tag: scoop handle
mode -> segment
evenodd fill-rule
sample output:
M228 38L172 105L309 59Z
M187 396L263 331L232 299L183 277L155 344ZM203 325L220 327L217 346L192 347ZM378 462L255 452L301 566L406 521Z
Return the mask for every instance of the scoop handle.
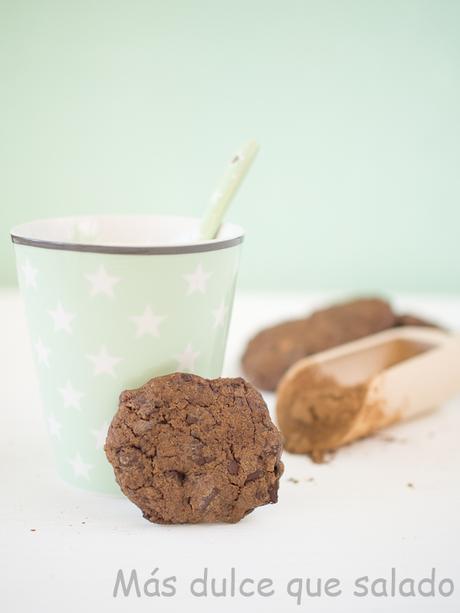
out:
M218 186L211 198L209 207L206 212L200 227L200 240L212 240L216 237L227 209L237 190L247 173L258 151L258 144L254 141L250 141L235 154L229 164L227 169Z
M368 401L384 399L385 413L399 412L402 418L409 418L438 407L455 395L460 392L460 335L456 334L438 346L393 366L374 379L368 397Z

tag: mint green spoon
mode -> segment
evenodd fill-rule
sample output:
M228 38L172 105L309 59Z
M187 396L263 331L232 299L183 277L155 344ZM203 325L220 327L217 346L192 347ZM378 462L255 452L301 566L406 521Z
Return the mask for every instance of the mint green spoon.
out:
M216 238L224 216L232 199L247 173L258 151L258 144L254 141L250 141L233 157L218 187L211 198L209 207L204 216L200 228L199 240L205 241Z

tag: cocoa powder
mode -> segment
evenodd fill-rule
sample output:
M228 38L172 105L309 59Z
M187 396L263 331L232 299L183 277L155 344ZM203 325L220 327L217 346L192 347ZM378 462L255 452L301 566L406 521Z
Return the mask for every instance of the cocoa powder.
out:
M286 381L282 383L278 391L277 410L278 425L283 436L284 448L289 452L309 455L315 463L324 463L336 449L355 440L365 437L401 419L400 412L386 412L384 399L369 400L368 395L370 381L352 385L342 385L334 377L326 375L318 368L309 367L298 371Z

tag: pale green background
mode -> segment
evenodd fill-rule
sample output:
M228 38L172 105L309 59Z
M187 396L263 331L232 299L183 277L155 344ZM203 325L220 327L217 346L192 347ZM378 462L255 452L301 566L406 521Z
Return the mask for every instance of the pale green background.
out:
M247 227L241 274L242 287L307 290L325 288L459 291L460 283L459 227L460 223L460 2L455 0L316 0L208 0L42 1L0 0L0 122L0 203L1 209L0 282L14 283L13 251L6 235L11 225L32 218L62 213L126 211L200 213L231 151L250 136L261 142L261 155L232 209L231 219Z

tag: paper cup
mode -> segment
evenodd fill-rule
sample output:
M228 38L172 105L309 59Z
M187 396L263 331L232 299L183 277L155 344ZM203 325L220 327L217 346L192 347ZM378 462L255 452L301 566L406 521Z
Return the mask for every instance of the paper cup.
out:
M243 232L240 227L224 223L217 240L196 243L190 238L198 235L199 220L180 217L156 216L103 216L63 218L35 221L12 229L20 287L24 300L37 367L44 409L59 474L69 483L95 491L118 492L111 467L107 462L103 449L108 426L117 408L119 395L122 390L140 386L152 377L176 371L191 372L211 378L220 376L231 314Z

